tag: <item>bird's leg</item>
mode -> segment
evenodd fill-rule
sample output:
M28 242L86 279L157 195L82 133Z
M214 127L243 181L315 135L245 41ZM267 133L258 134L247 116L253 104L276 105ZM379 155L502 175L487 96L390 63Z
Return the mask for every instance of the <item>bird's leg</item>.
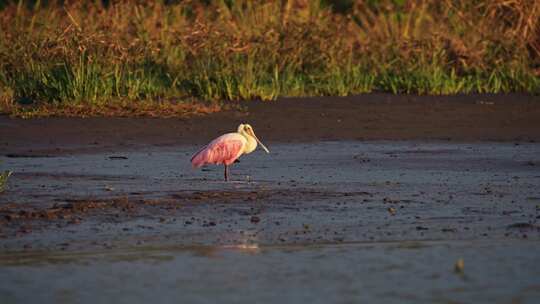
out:
M225 181L229 181L229 167L228 165L224 165L225 167L224 175L225 179Z

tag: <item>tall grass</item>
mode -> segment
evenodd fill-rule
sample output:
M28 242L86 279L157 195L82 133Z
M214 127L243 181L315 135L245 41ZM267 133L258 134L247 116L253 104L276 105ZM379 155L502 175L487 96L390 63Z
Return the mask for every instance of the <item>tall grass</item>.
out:
M279 96L345 95L378 91L397 93L435 94L521 92L540 93L540 2L520 0L371 1L280 1L211 1L181 1L173 5L164 2L116 1L104 6L101 1L77 1L44 5L39 1L10 3L0 10L0 101L4 106L22 103L83 104L103 105L118 102L134 104L150 100L234 100L255 99L272 100Z

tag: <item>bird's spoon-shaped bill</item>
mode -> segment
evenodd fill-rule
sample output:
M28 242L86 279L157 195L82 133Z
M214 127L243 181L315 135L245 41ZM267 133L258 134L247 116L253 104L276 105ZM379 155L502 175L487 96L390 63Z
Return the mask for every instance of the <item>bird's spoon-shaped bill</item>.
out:
M270 152L266 146L260 141L254 133L255 132L250 132L253 134L251 134L255 139L267 153L271 153Z
M255 137L257 141L261 146L267 153L271 153L270 152L266 146L261 142L260 141L259 139Z

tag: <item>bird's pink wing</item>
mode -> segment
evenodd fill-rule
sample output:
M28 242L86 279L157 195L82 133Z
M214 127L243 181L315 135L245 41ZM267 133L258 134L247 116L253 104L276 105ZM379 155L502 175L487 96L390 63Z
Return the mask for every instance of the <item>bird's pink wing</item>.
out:
M221 136L212 141L212 142L198 152L192 157L191 162L194 167L199 167L208 164L221 164L230 165L242 154L244 146L246 142L245 138L241 135L237 133L230 133Z

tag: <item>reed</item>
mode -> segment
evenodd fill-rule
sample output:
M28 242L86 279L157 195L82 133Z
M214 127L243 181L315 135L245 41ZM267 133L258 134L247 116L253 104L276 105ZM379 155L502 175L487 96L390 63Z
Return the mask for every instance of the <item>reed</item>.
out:
M272 100L282 96L304 96L347 95L377 91L414 94L498 93L515 92L540 93L540 2L532 0L494 1L466 0L422 1L342 1L336 2L291 0L283 1L182 1L178 3L129 1L113 1L106 5L99 1L52 3L45 5L39 1L6 3L0 11L0 108L3 113L40 113L36 106L47 110L42 113L54 113L53 109L81 109L138 108L149 109L153 103L164 109L186 101L190 104L201 102L215 108L215 103L231 100ZM101 115L107 111L89 111Z

